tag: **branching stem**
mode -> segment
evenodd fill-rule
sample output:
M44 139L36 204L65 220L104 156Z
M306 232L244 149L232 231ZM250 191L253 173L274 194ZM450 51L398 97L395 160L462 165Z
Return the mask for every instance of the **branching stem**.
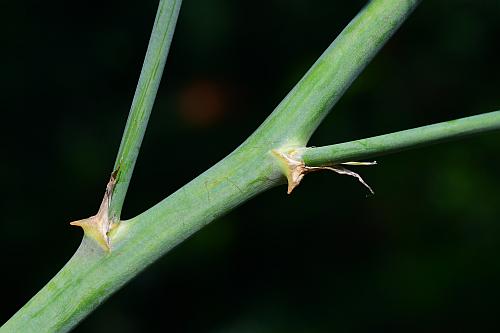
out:
M419 0L372 0L349 24L261 126L241 145L224 159L165 199L138 216L122 222L108 234L110 251L105 251L91 239L84 237L79 249L57 275L1 328L1 332L65 332L73 327L112 294L157 259L205 225L256 195L274 186L284 183L286 178L271 151L289 148L301 150L322 120L358 75L418 4ZM112 218L118 220L162 73L180 5L182 0L161 0L145 61L115 166L119 171L110 209ZM419 139L411 131L396 133L394 137L387 135L384 140L366 139L372 146L366 147L359 143L345 143L341 150L338 145L304 150L304 157L310 165L361 159L431 141L438 142L446 137L498 128L498 113L490 113L453 127L451 122L446 127L451 131L446 134L443 125L427 128L427 134ZM487 126L493 118L496 125Z
M421 0L371 0L343 30L302 78L288 94L259 128L247 141L253 145L262 144L263 138L268 145L298 147L304 147L311 136L335 104L342 96L347 89L418 5Z

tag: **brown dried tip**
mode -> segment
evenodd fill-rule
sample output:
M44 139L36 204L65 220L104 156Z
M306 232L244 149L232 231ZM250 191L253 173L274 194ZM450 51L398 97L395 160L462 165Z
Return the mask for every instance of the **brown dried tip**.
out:
M378 164L375 162L348 162L330 166L314 167L306 166L303 161L293 158L293 155L274 150L273 149L273 154L278 157L280 161L288 181L288 186L287 193L289 194L299 185L303 178L308 173L323 170L329 170L339 174L348 175L356 178L373 194L375 193L371 188L362 178L359 174L343 167L343 165L352 165L365 166Z
M81 227L84 231L85 235L90 237L96 241L105 251L110 251L110 246L108 234L111 226L111 222L109 219L109 207L116 180L118 169L113 172L107 185L105 193L98 212L97 214L89 218L76 221L69 223L72 225Z
M283 171L287 178L288 183L288 187L287 192L289 195L293 190L293 189L299 185L304 176L307 172L307 168L304 162L299 160L294 159L288 154L276 150L272 150L273 154L280 160Z

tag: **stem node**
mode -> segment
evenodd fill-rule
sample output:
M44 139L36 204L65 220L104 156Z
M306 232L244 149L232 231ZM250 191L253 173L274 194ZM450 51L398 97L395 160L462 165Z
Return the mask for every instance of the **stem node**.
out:
M346 165L368 166L378 164L375 162L347 162L333 165L316 167L312 166L306 166L300 154L297 150L294 150L289 153L282 152L277 150L272 150L273 154L278 158L282 170L285 176L287 177L288 185L287 193L290 194L300 183L306 174L313 172L324 170L329 170L339 174L351 176L357 178L360 183L361 183L373 194L375 193L370 186L365 182L359 174L344 167Z

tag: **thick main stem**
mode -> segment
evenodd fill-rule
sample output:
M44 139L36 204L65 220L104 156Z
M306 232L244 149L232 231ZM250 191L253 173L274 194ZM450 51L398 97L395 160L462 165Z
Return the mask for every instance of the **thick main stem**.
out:
M275 171L272 160L260 151L250 150L243 150L232 154L167 198L162 203L133 219L121 222L110 236L111 252L104 251L90 238L85 237L77 251L61 271L1 328L0 332L66 332L76 325L114 292L138 274L146 267L209 222L266 189L280 183L280 174Z

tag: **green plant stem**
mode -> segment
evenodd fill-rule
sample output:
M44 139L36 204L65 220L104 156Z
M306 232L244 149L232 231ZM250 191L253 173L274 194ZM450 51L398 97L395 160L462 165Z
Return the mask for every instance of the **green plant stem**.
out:
M295 147L302 147L306 145L310 137L331 109L361 72L383 46L418 5L421 0L372 0L360 12L346 27L284 99L273 112L257 130L259 134L248 139L255 145L262 144L261 133L265 134L268 145Z
M289 146L304 147L308 139L336 101L415 7L418 1L387 0L372 0L350 23L256 132L231 154L204 173L150 209L131 220L123 221L110 234L111 252L104 251L92 240L85 237L76 253L55 277L2 327L2 332L61 332L68 331L118 289L158 258L208 223L266 189L284 183L285 178L271 151ZM115 214L123 201L131 170L139 149L138 138L144 134L146 112L138 112L139 117L132 116L125 134L131 139L124 139L118 160L122 174L115 190L113 206ZM161 170L162 177L168 176L168 172ZM128 156L128 165L121 156ZM157 20L159 26L168 22Z
M319 166L332 165L352 161L356 161L419 147L457 139L477 134L500 129L500 111L496 111L478 115L416 128L359 140L321 147L307 148L302 152L302 158L307 166Z
M117 180L110 206L110 216L113 221L119 221L122 208L140 148L160 83L174 32L182 0L161 0L157 12L147 51L133 100L115 164L113 170L119 169Z

